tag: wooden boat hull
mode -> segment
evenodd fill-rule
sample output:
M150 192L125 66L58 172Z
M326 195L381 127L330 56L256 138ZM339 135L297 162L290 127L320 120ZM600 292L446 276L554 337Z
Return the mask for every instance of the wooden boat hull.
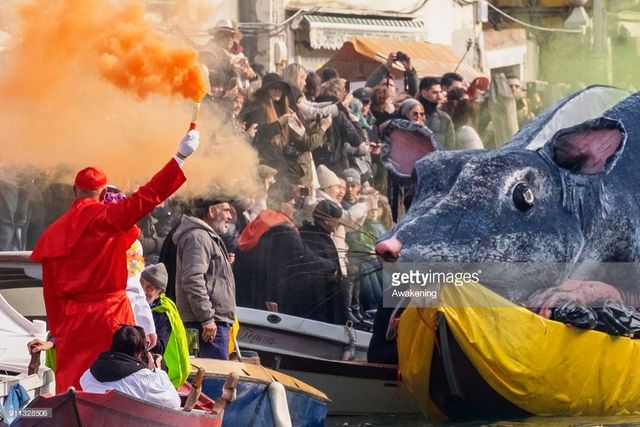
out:
M53 396L39 396L29 403L25 409L31 414L39 415L38 409L49 411L50 417L22 417L11 423L12 427L80 427L85 426L102 427L125 426L129 427L168 426L220 427L222 423L222 417L193 411L189 413L165 408L127 395L114 390L103 394L70 391L70 392Z

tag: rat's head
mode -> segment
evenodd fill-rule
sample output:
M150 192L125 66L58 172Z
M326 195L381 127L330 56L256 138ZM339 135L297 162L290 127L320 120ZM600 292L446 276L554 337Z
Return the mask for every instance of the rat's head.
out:
M388 260L443 262L562 263L569 265L577 259L584 244L585 230L598 205L588 198L598 199L602 177L612 169L624 145L624 130L618 121L600 118L559 132L539 151L516 148L493 151L480 151L436 152L418 161L415 167L416 190L410 209L376 246L377 253ZM567 274L561 270L552 275Z

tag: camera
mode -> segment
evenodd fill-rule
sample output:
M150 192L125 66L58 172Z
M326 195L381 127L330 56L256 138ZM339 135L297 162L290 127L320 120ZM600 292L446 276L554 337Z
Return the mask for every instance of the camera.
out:
M290 160L296 160L300 157L300 152L293 146L291 145L287 145L282 148L284 157Z
M405 61L409 58L404 52L400 51L399 50L396 54L396 61L400 62Z

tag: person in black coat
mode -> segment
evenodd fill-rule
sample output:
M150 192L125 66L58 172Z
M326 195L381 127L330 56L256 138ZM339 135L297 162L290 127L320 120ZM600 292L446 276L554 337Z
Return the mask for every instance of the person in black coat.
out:
M337 260L327 260L316 255L305 246L291 219L293 212L293 200L291 186L274 184L269 190L267 199L268 209L261 211L256 219L246 227L238 239L238 248L234 265L234 272L236 284L236 301L239 306L264 309L266 302L277 302L279 312L304 317L308 314L305 305L308 298L299 288L299 284L312 274L322 277L334 274L338 269Z
M339 268L334 276L307 276L303 287L308 294L303 310L311 312L310 317L317 320L342 325L345 321L340 284L341 274ZM313 212L313 223L305 222L300 230L303 241L316 255L339 264L337 249L331 237L331 233L335 231L340 224L339 220L342 216L342 208L334 202L327 200L323 200L318 203Z

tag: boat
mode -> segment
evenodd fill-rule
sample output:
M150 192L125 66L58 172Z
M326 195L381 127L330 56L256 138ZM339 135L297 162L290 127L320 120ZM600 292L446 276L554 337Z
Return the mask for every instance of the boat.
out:
M332 360L366 360L367 351L371 337L371 333L355 329L350 325L337 325L270 311L243 307L237 307L237 313L241 326L237 339L240 348L261 352L268 352L277 349L280 354L311 357Z
M257 352L264 366L301 379L316 388L324 391L331 400L328 407L329 414L392 414L419 413L420 409L399 381L397 365L384 365L368 364L365 359L372 333L357 330L350 325L336 325L265 310L242 307L238 307L237 311L241 326L237 339L239 349ZM30 319L45 319L45 312L42 291L40 266L29 259L29 252L0 252L0 291ZM376 394L353 392L361 390L375 390Z
M533 416L593 416L640 415L640 375L635 368L640 358L640 341L590 330L580 330L542 317L505 299L480 284L469 283L461 286L442 286L437 307L409 307L404 311L400 320L398 335L399 366L404 382L427 418L433 420L496 419L523 418Z
M22 410L23 416L15 420L10 426L15 427L80 427L84 426L101 427L110 427L124 424L128 427L167 426L221 427L223 419L222 415L215 414L195 409L189 412L171 409L139 399L112 389L104 394L76 391L72 388L66 393L55 395L42 395L37 397Z
M308 383L324 391L331 399L328 408L329 415L384 415L419 414L420 410L415 401L399 380L397 365L390 365L369 363L365 361L347 361L319 359L285 354L272 351L259 351L260 360L263 365L292 376Z
M217 396L221 394L224 383L230 374L234 372L238 375L237 396L233 403L225 411L223 426L278 425L286 425L316 427L324 426L327 412L328 397L324 393L296 378L264 367L258 364L210 359L195 358L191 360L193 365L204 369L205 375L202 384L202 392L209 396Z
M20 386L27 392L29 399L53 391L55 387L53 371L43 365L39 367L35 367L31 373L28 368L32 359L27 350L27 343L35 338L46 339L46 327L43 321L30 321L20 315L0 294L0 408L4 406L6 400L14 390L15 386Z

